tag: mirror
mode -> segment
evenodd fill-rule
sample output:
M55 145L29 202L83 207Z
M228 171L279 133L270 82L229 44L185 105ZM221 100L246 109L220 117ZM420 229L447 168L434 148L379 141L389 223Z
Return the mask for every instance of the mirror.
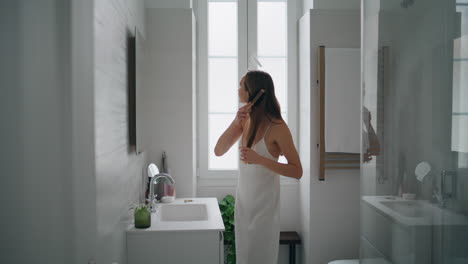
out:
M134 34L128 37L128 57L127 55L128 63L128 99L129 133L129 140L130 148L138 154L144 151L147 144L147 140L145 122L148 112L145 108L147 105L147 97L144 83L145 69L145 40L141 33L135 28Z

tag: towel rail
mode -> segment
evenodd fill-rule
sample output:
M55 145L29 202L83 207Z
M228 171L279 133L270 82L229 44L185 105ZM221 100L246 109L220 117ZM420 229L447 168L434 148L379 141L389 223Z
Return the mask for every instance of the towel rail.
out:
M325 125L325 69L325 46L320 46L318 51L318 78L319 78L317 82L319 87L319 123L320 121L319 144L320 160L319 167L319 180L323 181L325 178L325 133L324 129Z
M318 97L319 99L319 142L318 146L319 152L319 181L325 181L325 170L339 170L360 169L360 153L327 153L325 150L325 46L320 46L318 49L318 79L317 81L319 93Z

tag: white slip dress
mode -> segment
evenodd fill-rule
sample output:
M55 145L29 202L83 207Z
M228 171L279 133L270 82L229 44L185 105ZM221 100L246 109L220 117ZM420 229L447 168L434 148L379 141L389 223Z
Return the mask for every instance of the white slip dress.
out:
M280 224L280 176L276 173L258 164L247 164L240 160L238 183L236 191L235 212L235 234L236 256L236 264L277 264L279 246ZM263 138L251 148L259 154L272 160L277 161L277 159L270 154ZM271 123L264 134L269 130Z

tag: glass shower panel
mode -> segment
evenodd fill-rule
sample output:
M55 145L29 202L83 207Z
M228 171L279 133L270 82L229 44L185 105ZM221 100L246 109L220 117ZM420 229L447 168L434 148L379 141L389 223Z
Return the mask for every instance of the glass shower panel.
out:
M362 264L468 264L468 0L363 0L362 73L362 140L361 187L361 222L360 259Z

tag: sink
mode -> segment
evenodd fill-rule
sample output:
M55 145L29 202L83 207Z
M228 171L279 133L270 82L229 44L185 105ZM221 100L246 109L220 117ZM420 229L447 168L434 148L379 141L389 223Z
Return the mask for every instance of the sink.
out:
M397 201L391 202L385 201L381 201L381 204L398 213L404 216L409 217L419 217L430 216L431 212L431 211L426 209L422 204L414 201Z
M160 209L161 221L204 221L208 220L207 209L206 204L163 204Z
M151 227L144 229L140 229L134 228L133 223L128 226L127 234L138 234L158 232L166 232L197 231L224 231L225 229L217 198L213 197L207 198L176 198L172 203L156 203L153 211L151 215Z
M447 208L441 208L435 204L433 204L426 200L407 200L394 196L363 196L362 200L385 215L398 222L407 226L468 226L468 217Z
M217 197L205 197L201 198L177 198L173 201L169 203L155 203L151 216L151 227L144 229L139 229L134 227L134 223L129 224L126 234L127 263L138 264L147 264L149 259L151 263L169 263L173 264L186 263L194 263L213 264L223 263L224 255L224 244L223 233L225 229L218 202Z

